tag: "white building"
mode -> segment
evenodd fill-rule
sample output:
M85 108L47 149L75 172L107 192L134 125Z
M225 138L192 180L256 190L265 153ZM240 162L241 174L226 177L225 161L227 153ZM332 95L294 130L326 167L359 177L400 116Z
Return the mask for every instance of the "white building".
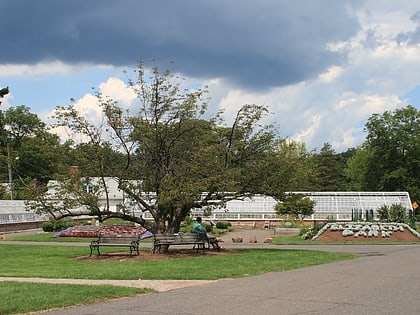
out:
M376 210L380 207L384 205L390 206L394 204L398 204L404 206L408 211L413 210L410 198L408 192L297 192L306 196L315 201L314 214L304 220L325 220L330 219L338 221L352 221L352 211L359 211L364 219L366 212L372 210L376 216ZM211 210L211 214L205 218L216 221L220 220L227 221L278 221L280 218L275 212L274 208L277 202L271 197L261 195L257 195L252 198L247 198L240 200L229 201L224 207L216 207ZM105 181L107 186L110 209L112 211L119 211L122 204L128 212L146 219L152 219L151 215L147 212L143 213L136 204L124 196L124 194L118 187L118 182L113 178L105 178ZM41 218L32 213L25 210L23 201L14 201L20 205L15 207L10 203L6 206L7 200L0 202L0 223L27 220L37 220ZM99 178L93 178L83 187L89 192L93 192L94 186L98 184ZM197 208L192 210L193 216L205 216L205 209ZM59 182L51 181L49 184L49 191L52 196ZM101 202L105 206L107 202L106 194L102 190L99 194Z
M390 206L394 204L402 205L408 211L413 210L410 198L408 192L295 192L293 193L305 195L315 202L314 213L311 217L306 217L305 220L325 220L330 219L338 221L352 221L352 212L357 210L361 215L362 218L366 219L366 211L373 210L376 219L376 210L383 205ZM214 209L209 219L216 220L237 220L241 221L252 220L267 220L272 221L281 219L276 214L274 208L277 202L271 197L257 195L251 199L237 200L227 202L226 207ZM203 209L194 209L192 214L201 216L205 214Z

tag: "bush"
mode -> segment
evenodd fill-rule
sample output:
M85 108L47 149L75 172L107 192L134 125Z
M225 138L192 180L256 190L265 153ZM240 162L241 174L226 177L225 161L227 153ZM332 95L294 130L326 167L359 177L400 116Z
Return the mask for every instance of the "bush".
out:
M383 222L407 223L408 219L407 212L406 208L401 205L395 204L394 204L390 206L384 205L377 209L379 219L382 223Z
M306 227L301 229L299 234L302 238L303 239L308 240L306 239L311 239L316 235L315 231L313 227Z
M212 231L212 227L211 224L207 223L204 223L202 224L203 226L206 230L207 233L208 231L208 233Z
M52 220L43 223L42 226L43 231L48 232L58 232L64 230L69 227L71 227L75 225L73 221L71 220Z
M48 221L42 224L42 230L45 232L53 232L54 230L54 224L52 222Z
M223 221L219 221L217 222L216 223L216 228L219 229L227 229L233 225L229 222Z

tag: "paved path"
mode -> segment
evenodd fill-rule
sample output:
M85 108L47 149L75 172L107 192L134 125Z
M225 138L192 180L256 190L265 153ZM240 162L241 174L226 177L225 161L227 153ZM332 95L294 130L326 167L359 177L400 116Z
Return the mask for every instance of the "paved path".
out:
M277 246L258 243L254 244L242 244L248 247L297 248L356 253L362 256L358 259L315 266L301 269L236 279L216 281L209 283L197 283L193 286L169 289L165 292L118 299L106 302L45 312L42 314L57 315L87 315L98 314L105 315L126 314L212 314L217 313L242 314L315 314L420 314L420 244L404 245L334 245L302 246ZM225 243L226 247L235 246L227 241Z

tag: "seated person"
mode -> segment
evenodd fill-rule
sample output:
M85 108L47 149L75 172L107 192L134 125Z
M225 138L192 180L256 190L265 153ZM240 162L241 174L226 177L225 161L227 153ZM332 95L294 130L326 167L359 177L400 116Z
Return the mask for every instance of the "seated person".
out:
M208 236L205 228L202 224L202 219L201 217L197 217L195 222L193 223L192 232L199 233L205 235L209 243L213 248L214 249L220 250L221 248L218 243L218 240L214 237Z

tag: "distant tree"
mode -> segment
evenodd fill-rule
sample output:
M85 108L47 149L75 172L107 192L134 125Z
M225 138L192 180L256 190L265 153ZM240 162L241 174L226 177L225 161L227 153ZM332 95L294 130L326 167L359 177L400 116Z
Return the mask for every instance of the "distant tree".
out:
M329 143L325 143L321 149L319 154L314 154L312 157L312 161L314 169L314 176L311 178L313 190L322 191L342 191L346 189L346 182L344 172L344 166L339 157Z
M370 157L370 151L364 146L360 146L362 147L357 148L355 153L352 157L347 160L347 164L344 170L345 175L347 179L347 190L359 191L368 190L367 180L366 176Z
M7 175L10 170L13 179L14 199L23 199L27 197L34 183L45 183L53 177L56 168L58 149L60 145L58 136L52 134L47 131L46 126L39 118L36 114L31 113L29 107L23 106L11 107L0 113L0 120L1 124L0 135L0 160L4 161L0 167L0 178L4 181L8 180Z
M291 193L286 196L283 201L276 204L275 209L277 214L282 216L286 215L286 216L290 215L294 218L302 221L304 218L313 214L315 205L315 202L308 197L303 196L305 195Z
M75 133L84 135L85 143L81 145L89 150L92 159L84 159L85 164L81 173L70 179L62 179L55 195L42 194L29 205L40 212L47 212L57 218L83 214L98 217L100 221L115 218L136 222L153 232L178 231L181 222L192 208L223 204L227 201L260 192L264 172L260 172L264 167L267 154L272 147L274 136L270 126L261 126L257 123L267 111L266 107L255 105L244 105L238 110L231 126L224 125L220 114L206 121L202 118L206 111L205 90L184 91L170 71L160 72L158 67L153 68L151 78L147 77L144 67L141 63L136 71L137 79L129 83L138 98L138 107L133 114L122 109L117 102L99 93L98 100L102 107L106 124L97 126L82 117L73 106L58 108L56 116L60 124L67 126ZM146 220L141 216L135 215L128 204L123 204L120 213L110 208L109 203L101 204L98 197L100 193L108 195L106 180L110 173L128 199L140 209L151 214L153 221ZM87 168L93 174L100 174L99 181L87 193L82 186L89 180L83 173ZM112 152L124 153L124 164L118 156L117 168ZM56 199L65 201L57 204Z
M369 151L369 155L365 177L367 188L371 190L388 191L408 191L414 200L420 200L420 178L419 174L420 164L420 111L412 106L407 107L395 110L394 112L387 111L382 114L373 114L365 125L365 129L368 133L365 145Z
M307 151L305 145L289 139L280 139L276 144L270 153L267 159L267 164L265 168L261 169L261 172L266 171L265 180L263 184L264 193L275 198L277 200L282 200L285 196L285 192L298 191L304 191L311 190L311 179L314 175L312 165L311 167L310 155Z

